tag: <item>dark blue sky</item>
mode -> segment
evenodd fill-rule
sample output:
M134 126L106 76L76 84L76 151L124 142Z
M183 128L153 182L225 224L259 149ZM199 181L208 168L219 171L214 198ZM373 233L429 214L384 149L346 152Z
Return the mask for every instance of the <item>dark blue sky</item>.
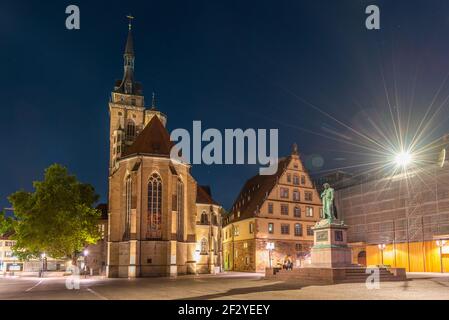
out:
M105 201L107 193L108 144L108 100L115 80L122 77L122 55L127 32L126 14L131 13L136 17L133 28L136 56L136 78L143 83L148 104L153 90L157 95L159 109L168 115L168 128L191 128L193 120L201 120L205 128L278 128L280 136L280 155L289 154L291 143L297 142L304 161L313 173L369 162L372 145L341 123L376 138L380 137L371 128L373 122L378 124L387 136L391 134L391 115L387 106L392 100L400 117L411 117L410 133L423 117L437 90L443 84L435 103L443 105L432 120L426 140L448 131L446 96L449 90L443 82L449 71L449 1L372 0L244 1L221 0L207 1L36 1L2 0L0 6L0 90L1 100L0 135L2 139L0 175L0 207L8 206L7 195L21 188L30 189L32 181L42 177L43 169L55 162L64 164L84 182L92 183ZM211 185L214 197L228 208L247 178L257 173L259 166L235 166L194 166L193 173L199 183ZM365 27L365 7L370 4L379 4L381 12L381 31L368 31ZM70 31L65 28L65 7L76 3L81 9L81 31Z

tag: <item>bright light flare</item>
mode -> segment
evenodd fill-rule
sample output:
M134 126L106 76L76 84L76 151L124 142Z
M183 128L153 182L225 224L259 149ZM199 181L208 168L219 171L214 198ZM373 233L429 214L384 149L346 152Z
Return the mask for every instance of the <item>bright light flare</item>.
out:
M411 164L411 163L413 159L411 154L407 151L403 151L401 152L395 156L395 161L396 165L404 168Z

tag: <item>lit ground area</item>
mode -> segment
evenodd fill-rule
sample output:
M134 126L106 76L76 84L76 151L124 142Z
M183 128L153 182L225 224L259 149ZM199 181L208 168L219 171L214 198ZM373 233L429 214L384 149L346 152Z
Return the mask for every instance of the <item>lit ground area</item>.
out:
M343 284L324 286L303 286L280 281L264 280L262 274L234 273L228 273L217 276L206 275L198 276L184 276L173 279L164 278L126 279L105 279L99 278L81 279L80 290L67 290L64 278L47 278L43 279L31 278L0 278L0 299L163 299L279 299L283 300L290 299L449 299L449 274L408 274L408 280L403 282L382 282L379 289L368 290L364 284Z

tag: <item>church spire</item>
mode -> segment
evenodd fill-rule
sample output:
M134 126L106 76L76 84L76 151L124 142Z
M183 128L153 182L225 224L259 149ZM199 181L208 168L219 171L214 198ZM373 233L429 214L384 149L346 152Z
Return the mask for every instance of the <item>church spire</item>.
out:
M155 92L153 92L152 95L152 103L151 108L152 110L156 110L156 101Z
M128 15L127 18L129 19L128 28L129 29L128 34L127 40L125 48L125 56L126 54L130 55L134 55L133 41L132 32L132 20L135 18L131 15Z
M132 20L135 18L129 14L127 17L129 21L128 24L128 34L126 43L123 58L124 56L124 73L123 78L120 84L117 89L117 91L122 93L129 94L135 94L139 91L136 87L136 83L134 80L134 62L135 60L134 49L132 31Z

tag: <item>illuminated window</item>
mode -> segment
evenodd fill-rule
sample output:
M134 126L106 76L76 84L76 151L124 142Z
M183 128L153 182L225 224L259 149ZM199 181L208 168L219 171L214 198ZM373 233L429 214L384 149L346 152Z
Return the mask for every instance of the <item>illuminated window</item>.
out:
M275 233L274 232L274 224L272 223L268 223L268 232L271 234Z
M273 203L268 203L268 212L269 214L273 214Z
M306 217L313 217L313 207L306 207Z
M249 223L249 233L252 233L250 234L254 233L254 223L250 222L252 223Z

